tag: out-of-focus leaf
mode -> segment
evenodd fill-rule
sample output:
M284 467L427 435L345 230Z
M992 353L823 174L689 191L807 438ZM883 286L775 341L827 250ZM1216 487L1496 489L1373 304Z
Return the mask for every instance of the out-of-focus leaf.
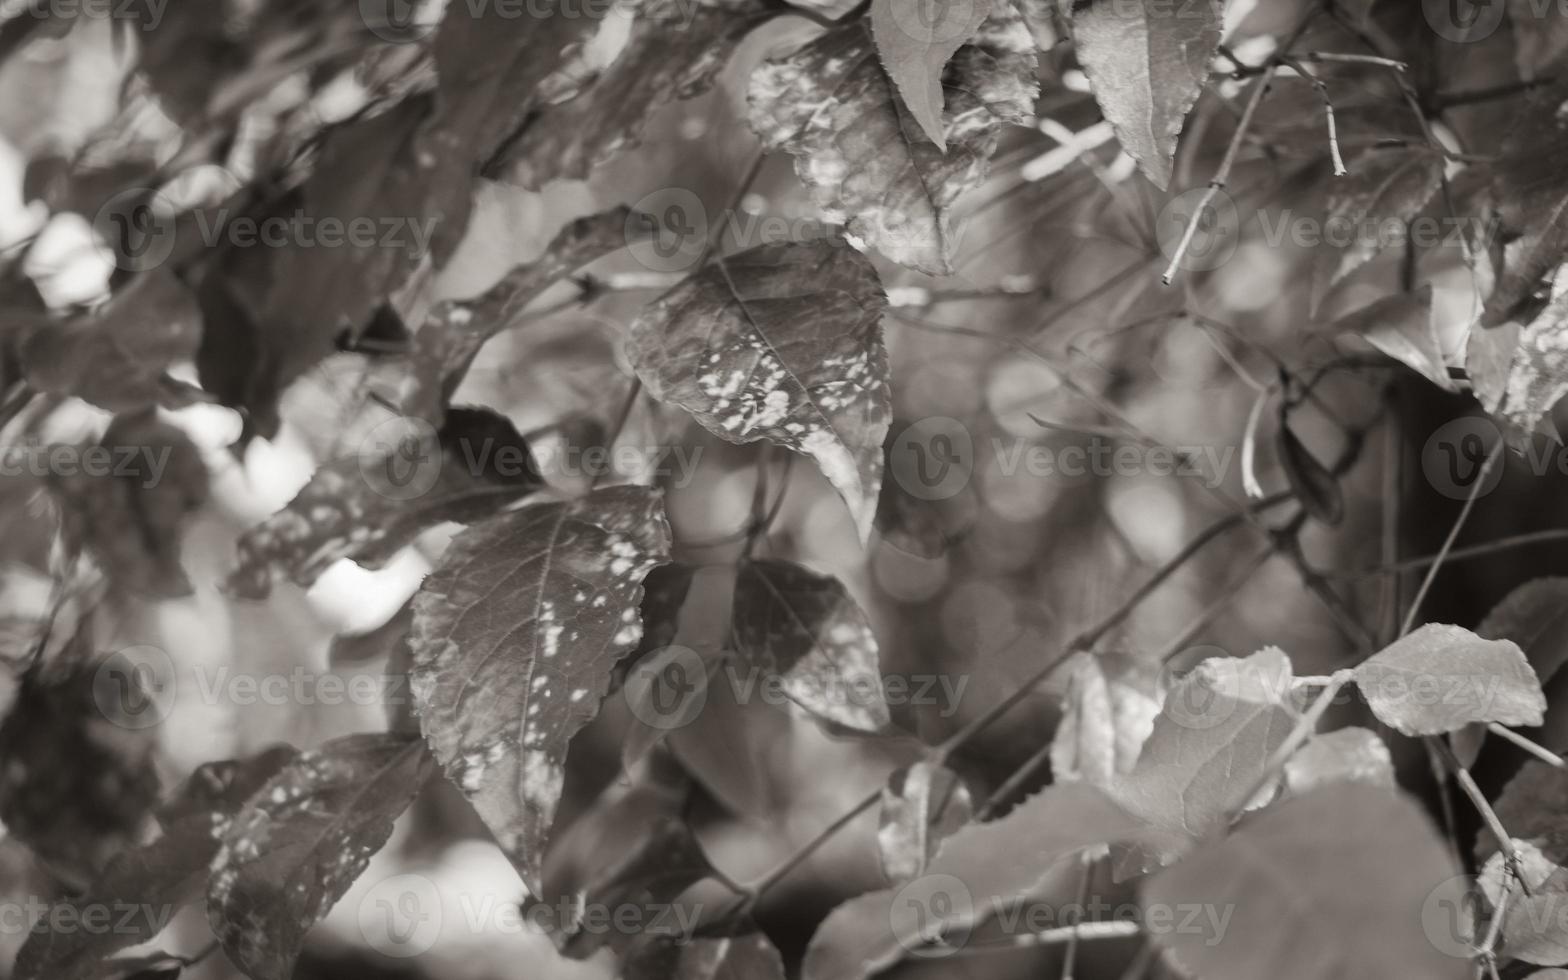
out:
M1531 92L1521 103L1502 145L1502 152L1492 170L1505 231L1519 236L1508 247L1503 267L1482 312L1481 327L1491 328L1521 316L1523 309L1568 254L1568 181L1556 163L1568 145L1568 121L1558 111L1568 92L1568 80L1560 79L1553 84Z
M107 909L116 922L115 928L33 931L19 952L13 976L16 980L95 980L103 975L103 960L119 950L151 941L181 907L202 895L209 864L230 821L249 798L294 757L294 750L281 746L246 759L206 764L197 769L158 813L163 832L152 842L117 853L81 896L58 903L72 910L65 922L86 921L93 909Z
M1131 772L1162 708L1153 678L1142 678L1137 664L1124 662L1110 654L1081 653L1073 656L1063 712L1052 742L1050 755L1053 778L1058 782L1082 780L1103 788L1111 783L1117 774Z
M869 538L882 476L882 444L890 416L887 357L879 325L887 300L869 261L840 241L765 245L730 257L694 275L649 306L632 326L627 352L649 393L690 413L705 429L734 444L766 440L811 457L848 505L863 542Z
M883 870L890 883L898 885L918 877L946 839L965 825L973 814L973 805L968 788L953 770L928 760L923 760L894 771L883 788L877 842Z
M538 260L514 266L500 281L475 298L445 301L436 305L415 335L415 346L408 358L411 377L399 401L405 414L439 426L445 409L480 348L486 341L508 327L520 312L554 284L584 265L651 234L649 223L625 206L574 220L557 233Z
M1315 252L1313 269L1314 305L1346 278L1390 246L1402 244L1399 239L1386 234L1384 228L1406 229L1426 206L1441 185L1444 161L1441 155L1422 147L1390 152L1380 149L1363 153L1355 159L1349 175L1334 182L1323 223L1329 239Z
M603 489L575 501L531 505L474 525L454 539L437 570L428 577L414 600L413 689L422 729L450 779L466 794L534 893L539 895L543 852L562 787L567 746L572 736L597 714L617 662L640 642L642 582L652 567L668 557L670 536L658 490L626 486Z
M1510 321L1490 329L1470 329L1466 346L1464 366L1476 398L1485 410L1495 414L1500 407L1507 390L1510 370L1518 348L1522 327L1518 322Z
M646 0L637 7L626 45L612 64L582 92L566 102L544 107L528 122L522 135L504 151L501 163L510 178L533 190L554 179L586 179L592 170L618 153L638 146L643 127L658 108L673 99L688 99L706 92L736 46L751 31L780 12L758 0L710 0L695 5L679 0Z
M1112 125L1124 150L1138 163L1141 170L1161 190L1167 189L1178 135L1209 74L1209 61L1215 56L1221 37L1223 4L1126 4L1111 0L1092 0L1074 5L1071 24L1078 57L1103 114Z
M412 625L412 600L406 603L384 624L364 633L334 637L328 653L329 664L335 669L390 657L395 647L402 643Z
M21 343L21 358L28 383L38 391L78 397L109 411L126 412L149 408L161 402L163 373L173 364L193 356L201 339L202 325L193 295L173 275L162 269L140 274L101 307L60 322L40 322L27 331Z
M1315 736L1285 762L1285 777L1290 793L1296 797L1325 784L1344 781L1366 782L1393 788L1395 780L1392 758L1386 743L1373 731L1353 726Z
M229 824L212 863L207 895L209 923L232 962L255 980L288 980L306 932L341 898L390 835L394 821L412 801L436 767L422 740L408 735L377 733L345 736L298 756L267 782Z
M896 890L891 888L855 897L836 908L819 927L807 951L802 972L805 980L860 980L887 969L912 952L936 943L961 947L974 926L1005 905L1030 897L1041 885L1057 862L1087 847L1136 838L1147 831L1144 825L1092 786L1077 784L1050 787L1020 804L1001 820L968 826L949 838L922 876Z
M1289 426L1287 418L1282 417L1277 432L1277 454L1290 486L1298 500L1309 514L1324 524L1332 526L1338 524L1344 513L1343 493L1335 476L1304 445Z
M1476 631L1479 636L1493 640L1512 640L1523 650L1540 683L1544 687L1568 659L1568 577L1543 577L1526 583L1513 590L1489 612ZM1454 749L1461 762L1467 766L1474 762L1485 739L1485 725L1476 724L1454 733L1452 737Z
M418 425L404 427L395 422L397 440L380 440L361 455L332 461L321 467L285 508L239 537L239 565L228 582L235 594L257 600L270 592L273 567L284 571L294 583L307 589L331 563L347 557L369 567L378 567L425 530L445 522L471 523L544 486L526 441L507 419L486 409L460 408L449 411L438 434Z
M1493 804L1494 812L1512 837L1530 842L1540 848L1554 862L1568 861L1568 773L1539 760L1529 759L1505 786ZM1477 836L1474 850L1478 862L1483 863L1497 851L1497 842L1484 828Z
M90 551L117 588L161 598L188 595L192 589L180 562L181 533L185 519L206 501L209 479L198 449L181 429L162 421L150 412L115 417L95 446L80 447L80 465L50 475L51 488L61 505L66 537L76 547Z
M762 932L747 935L712 939L698 939L687 942L655 942L639 948L621 965L620 980L786 980L782 956Z
M830 221L847 223L847 231L897 263L931 274L951 274L964 227L952 215L957 198L983 180L1003 124L1029 121L1037 94L1035 46L1028 30L1010 3L999 3L970 40L954 53L944 76L945 106L942 116L946 153L921 132L919 123L901 103L888 76L875 57L874 42L865 24L857 19L829 31L792 54L765 62L752 73L749 92L751 126L768 149L785 151L795 158L795 171Z
M1428 623L1356 666L1355 679L1377 719L1408 736L1431 735L1454 731L1472 723L1536 726L1542 724L1545 701L1539 682L1519 646L1510 640L1488 640L1458 626Z
M1279 804L1148 880L1139 893L1146 907L1214 910L1199 928L1156 930L1152 940L1185 970L1212 980L1253 980L1265 976L1286 980L1382 980L1393 975L1458 980L1471 976L1471 963L1434 943L1422 911L1437 888L1461 874L1427 817L1412 803L1388 789L1343 782Z
M865 615L835 576L817 574L797 564L777 559L746 560L738 570L734 594L732 634L737 655L744 665L759 668L780 680L784 694L819 721L867 734L883 731L891 721L884 697L877 640Z
M1108 795L1130 811L1166 834L1117 855L1118 877L1168 865L1187 846L1215 831L1233 810L1256 801L1240 798L1266 775L1268 761L1294 726L1297 716L1290 699L1292 672L1289 659L1278 648L1268 647L1244 659L1216 657L1204 661L1170 690L1131 773L1116 776L1107 787Z
M1501 932L1507 957L1537 965L1557 966L1568 962L1568 894L1568 870L1557 865L1530 841L1514 840L1514 850L1519 858L1520 876L1531 892L1527 895L1516 885L1508 896ZM1479 884L1495 911L1503 900L1505 878L1512 874L1504 855L1496 852L1486 863L1479 877Z
M884 70L895 86L904 106L915 119L928 139L942 151L946 151L943 117L942 75L948 61L958 49L972 37L991 11L991 0L970 0L927 7L911 0L872 0L869 16L877 53Z
M1541 79L1550 75L1552 66L1568 54L1568 17L1555 5L1542 6L1527 0L1507 0L1509 19L1513 25L1512 37L1515 48L1515 61L1520 77L1527 80Z

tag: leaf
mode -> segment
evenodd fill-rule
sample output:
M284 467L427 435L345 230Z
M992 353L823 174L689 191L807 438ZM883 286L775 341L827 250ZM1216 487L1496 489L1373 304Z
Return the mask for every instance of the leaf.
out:
M781 955L763 933L753 933L742 936L674 942L659 941L640 948L623 963L619 977L623 980L786 980Z
M1400 244L1399 239L1385 233L1384 228L1408 229L1441 186L1444 166L1441 155L1420 147L1390 152L1380 149L1363 153L1355 159L1349 175L1333 182L1323 226L1329 237L1313 256L1313 306L1345 279L1391 245Z
M39 392L79 397L110 412L129 412L157 406L165 394L163 379L169 367L194 355L201 337L201 321L193 294L170 273L161 270L142 273L98 308L63 321L35 324L22 338L20 356L28 383Z
M1086 781L1102 788L1113 782L1117 774L1131 772L1162 708L1153 684L1141 680L1139 666L1105 654L1078 653L1072 657L1064 709L1050 749L1051 771L1056 782Z
M1557 274L1549 302L1522 327L1507 370L1505 386L1496 413L1509 423L1526 433L1531 432L1568 390L1568 265Z
M552 938L563 955L584 960L606 946L621 954L636 944L658 939L689 940L678 917L669 915L678 896L714 871L686 819L693 783L674 759L655 757L628 788L613 787L571 825L574 849L584 852L589 866L546 878L543 901L570 912L563 922L552 915ZM630 915L621 909L638 910L638 933L619 927L606 930L569 916L587 909L613 910L615 916Z
M92 553L115 586L137 594L165 598L188 595L193 590L180 562L181 536L185 520L207 500L208 475L198 449L182 430L148 412L115 417L95 445L81 448L71 469L60 468L49 476L52 491L61 504L66 540Z
M784 694L818 720L854 731L877 734L890 726L890 715L884 698L878 644L866 616L836 577L815 573L799 565L777 558L744 561L738 569L733 602L733 642L740 661L779 678Z
M1531 890L1527 895L1516 887L1508 896L1501 931L1504 941L1502 947L1507 956L1536 965L1558 966L1568 962L1568 874L1568 870L1557 865L1531 842L1515 840L1514 848L1520 860L1521 877ZM1502 900L1503 882L1510 873L1504 854L1496 853L1488 860L1479 877L1479 883L1494 910Z
M973 804L968 788L956 772L931 760L920 760L891 774L882 791L877 843L883 871L889 882L899 886L922 874L945 840L968 823L973 814Z
M983 181L1003 123L1023 124L1031 119L1037 92L1035 47L1027 27L1009 2L996 3L971 40L956 51L945 74L944 149L921 134L920 124L896 96L892 82L876 59L874 43L864 22L857 18L832 29L790 55L769 60L752 72L748 95L751 126L768 150L784 150L795 158L795 170L830 223L847 222L847 231L898 264L931 274L951 274L962 230L952 214L957 199Z
M1377 719L1408 736L1431 735L1453 731L1472 723L1536 726L1542 724L1545 701L1540 685L1519 647L1510 640L1488 640L1458 626L1428 623L1356 666L1355 679Z
M1284 771L1287 785L1292 796L1300 796L1321 786L1343 781L1355 781L1395 788L1395 779L1392 758L1387 746L1379 736L1368 729L1353 726L1315 736L1287 760Z
M652 567L668 557L669 535L658 490L626 486L602 489L575 501L536 504L491 518L458 535L414 599L412 688L423 731L448 777L465 793L535 895L539 895L543 852L562 787L567 749L571 737L597 714L617 662L639 643L642 582Z
M263 786L229 824L212 864L207 896L209 924L233 963L255 980L288 980L305 934L343 895L390 836L394 820L407 808L434 770L432 758L419 738L385 733L349 735L298 756Z
M877 53L884 70L895 86L904 104L931 142L945 153L947 148L943 127L943 107L942 74L949 60L959 48L973 36L990 12L991 0L968 0L964 2L924 5L918 0L871 0L870 22Z
M1487 412L1496 414L1507 391L1510 370L1517 350L1522 327L1518 322L1510 321L1490 329L1471 328L1466 345L1464 366L1476 398Z
M159 813L162 832L153 842L119 852L79 898L56 903L70 912L52 912L47 921L81 922L92 909L108 909L118 925L108 930L68 929L60 931L33 930L17 956L14 980L94 980L102 975L102 961L119 950L151 941L179 908L201 895L209 864L219 847L219 837L246 800L293 758L294 750L280 746L244 760L209 763L198 768Z
M1543 577L1526 582L1512 591L1489 612L1475 632L1484 639L1511 640L1521 647L1543 688L1568 659L1568 577ZM1486 727L1477 723L1453 735L1455 751L1466 766L1474 762L1485 739Z
M401 646L411 627L413 614L411 599L400 607L396 613L382 625L363 633L338 635L334 637L328 651L328 662L331 669L338 670L385 658L389 663L396 647Z
M807 950L802 971L805 980L856 980L872 976L936 941L947 947L961 946L972 928L998 909L1035 894L1057 862L1088 847L1135 838L1146 832L1141 821L1121 809L1096 788L1082 784L1049 787L1022 803L1000 820L967 826L948 839L922 876L898 889L891 888L858 896L838 906L819 927Z
M1504 787L1492 806L1499 820L1512 837L1529 842L1541 848L1549 859L1555 862L1568 861L1568 773L1539 760L1529 758ZM1478 862L1483 862L1497 851L1496 840L1484 830L1477 835L1474 851Z
M1485 303L1479 325L1490 328L1519 317L1543 283L1562 262L1568 250L1568 184L1556 162L1568 144L1568 121L1557 112L1568 93L1568 82L1562 81L1532 91L1522 102L1492 170L1505 232L1518 236L1509 246L1494 288Z
M1568 53L1568 18L1561 9L1554 5L1540 5L1528 0L1507 0L1509 18L1514 26L1512 34L1515 51L1515 61L1520 77L1527 80L1540 79L1550 74L1550 68Z
M692 6L676 0L648 0L637 7L626 44L613 63L583 91L566 102L545 106L530 120L520 138L505 150L498 166L507 168L508 179L534 190L555 179L587 180L592 169L640 143L641 131L658 109L673 99L687 100L707 91L737 45L747 34L779 13L759 0L715 0Z
M538 259L512 267L497 283L475 298L444 301L435 305L414 337L415 348L407 358L411 378L399 401L404 414L440 426L444 411L482 345L512 324L515 318L547 289L577 269L650 234L652 225L641 215L623 206L573 220L558 231Z
M1310 452L1289 427L1288 420L1282 416L1277 433L1279 459L1290 486L1302 506L1312 517L1329 526L1337 525L1344 516L1343 492L1336 477Z
M812 458L848 505L863 543L869 538L882 476L882 443L890 419L889 372L879 324L887 301L870 262L842 241L766 245L735 255L688 278L645 309L632 326L627 355L652 396L685 409L708 431L734 444L764 439Z
M1423 920L1424 906L1438 887L1461 873L1425 815L1405 798L1382 788L1343 782L1279 804L1237 828L1227 838L1205 844L1180 863L1149 879L1140 892L1145 908L1210 910L1213 914L1197 928L1152 930L1153 942L1186 972L1213 980L1384 980L1392 975L1460 980L1471 976L1471 963L1439 947L1428 935L1434 926Z
M282 571L300 588L309 588L332 563L348 557L367 567L379 567L428 529L444 522L471 523L544 486L528 445L508 419L486 409L460 408L448 412L439 433L414 420L391 420L374 430L372 443L359 455L333 460L318 468L304 488L279 512L241 535L238 541L239 563L229 580L229 588L244 598L259 599L270 593L273 567Z
M1168 187L1177 137L1209 74L1209 66L1221 39L1222 3L1174 4L1126 4L1111 0L1088 0L1074 5L1071 21L1077 56L1105 118L1112 124L1122 148L1136 161L1145 175L1162 191Z
M1415 290L1392 293L1336 319L1328 329L1331 333L1357 335L1388 356L1399 361L1445 390L1458 390L1448 374L1447 363L1433 318L1433 292L1430 284L1424 284Z
M1133 770L1112 780L1107 794L1130 812L1165 832L1151 847L1135 848L1118 857L1118 877L1169 864L1185 847L1219 829L1233 809L1251 801L1240 798L1266 775L1269 760L1294 726L1297 716L1288 698L1292 677L1290 662L1280 649L1270 646L1244 659L1218 657L1205 660L1170 690Z

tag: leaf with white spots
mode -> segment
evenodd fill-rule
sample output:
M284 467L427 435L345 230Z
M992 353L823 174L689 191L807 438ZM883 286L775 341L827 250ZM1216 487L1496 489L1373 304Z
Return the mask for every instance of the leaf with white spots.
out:
M1502 396L1495 413L1523 432L1532 432L1547 414L1568 391L1568 264L1557 270L1549 301L1519 329L1517 346L1513 351L1505 374Z
M889 372L880 324L887 300L870 261L840 241L766 245L729 257L686 280L646 308L633 325L627 352L641 380L655 397L683 408L710 432L737 445L764 439L811 457L847 503L863 541L869 539L882 477L882 443L890 420Z
M1057 782L1085 781L1104 788L1120 773L1131 772L1161 710L1158 687L1152 671L1112 654L1078 653L1072 658L1064 709L1050 749L1052 775Z
M999 0L973 36L953 53L941 78L940 120L946 151L926 135L919 120L904 104L876 54L876 43L865 19L849 19L793 53L761 64L752 74L748 94L751 126L769 150L784 150L795 158L795 171L829 221L846 223L848 232L897 263L932 274L951 274L963 227L953 214L957 199L984 180L1003 125L1029 123L1038 93L1035 44L1028 27L1009 1Z
M892 773L883 789L877 842L883 870L890 883L899 884L914 879L922 873L945 839L966 825L973 814L973 803L967 786L953 770L929 760L922 760Z
M238 538L239 564L229 579L229 588L244 598L263 599L271 589L273 568L281 569L297 585L306 589L335 561L348 557L367 567L379 567L423 531L444 522L468 523L480 519L544 485L525 439L505 417L484 409L459 408L449 411L439 433L419 424L386 423L394 429L385 433L380 426L361 454L326 462L286 507Z
M1168 186L1177 137L1209 74L1209 68L1221 39L1223 2L1125 4L1116 0L1084 0L1074 5L1071 23L1078 58L1101 110L1114 129L1123 149L1136 161L1145 175L1162 191Z
M229 824L212 864L208 890L208 921L232 962L254 980L288 980L306 933L343 895L390 836L394 820L407 808L434 770L433 758L418 737L378 733L345 736L295 758L257 792Z
M577 500L529 505L476 524L455 538L436 571L426 579L414 602L412 687L422 729L449 778L466 794L534 893L539 895L543 853L560 795L569 740L597 714L618 661L637 647L642 634L639 612L645 575L668 556L670 535L657 489L622 486L599 490Z
M870 734L886 730L891 720L884 697L878 642L864 613L835 576L820 575L792 562L776 559L746 560L738 569L733 602L733 642L740 661L778 678L785 696L823 723Z
M140 909L142 914L121 917L117 928L32 931L17 957L13 980L94 980L103 975L102 960L119 950L151 941L179 908L201 896L210 862L219 849L219 838L244 802L294 757L294 750L280 746L244 760L209 763L198 768L159 812L160 836L145 845L116 855L80 897L59 903L81 913L91 908ZM70 922L76 918L43 919Z
M1492 722L1507 725L1539 726L1542 722L1546 703L1538 679L1519 646L1510 640L1488 640L1458 626L1428 623L1367 659L1354 669L1355 681L1378 719L1407 736L1432 735L1458 730L1469 724Z

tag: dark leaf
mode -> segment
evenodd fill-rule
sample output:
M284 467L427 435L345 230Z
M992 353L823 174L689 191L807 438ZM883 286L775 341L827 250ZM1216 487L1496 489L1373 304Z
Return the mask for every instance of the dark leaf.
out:
M949 59L974 35L991 11L991 0L977 0L926 7L910 0L871 0L870 22L878 56L886 74L892 80L903 103L929 140L945 153L946 147L943 120L942 76Z
M1356 666L1355 679L1377 719L1408 736L1442 734L1475 723L1495 722L1506 725L1538 726L1542 723L1545 701L1539 682L1519 646L1510 640L1488 640L1458 626L1428 623Z
M780 954L763 933L713 939L698 939L686 942L655 942L640 948L626 959L619 974L620 980L784 980L786 975Z
M1492 171L1505 230L1519 237L1509 244L1502 269L1482 311L1481 326L1491 328L1522 315L1522 309L1547 281L1568 252L1568 186L1562 169L1555 164L1568 144L1568 120L1558 111L1568 92L1568 81L1560 80L1554 84L1535 91L1522 101Z
M1180 863L1150 879L1140 891L1145 906L1167 909L1213 910L1205 928L1154 930L1153 941L1186 971L1214 980L1383 980L1394 975L1459 980L1471 976L1472 964L1429 938L1446 908L1432 902L1436 890L1461 874L1427 817L1410 801L1382 787L1342 783L1281 803L1236 829L1229 837L1203 845Z
M687 410L710 432L737 445L764 439L811 457L847 503L863 542L870 536L882 474L882 444L890 416L887 359L879 324L887 301L870 261L841 242L821 241L807 244L765 245L731 257L692 276L646 308L632 326L628 353L640 378L653 396Z
M1544 687L1568 659L1568 578L1546 577L1530 581L1516 588L1492 609L1475 631L1484 639L1513 641L1521 648L1540 682ZM1485 726L1476 724L1453 734L1454 748L1466 766L1474 761L1485 739Z
M306 589L336 560L350 558L368 567L380 566L427 529L445 522L470 523L488 516L544 485L527 443L507 419L486 409L459 408L449 411L438 434L415 420L394 420L376 428L372 442L361 454L330 461L319 468L306 485L285 508L238 538L239 564L228 583L235 594L254 599L265 598L272 585L272 568L280 569L297 585Z
M1209 65L1221 39L1221 5L1207 2L1192 4L1127 4L1111 0L1091 0L1074 4L1071 24L1078 57L1105 118L1112 124L1122 147L1161 191L1168 187L1177 137L1209 74Z
M27 380L37 391L79 397L111 412L135 411L159 404L164 373L171 365L193 356L201 338L201 320L192 294L170 272L155 270L141 274L98 309L60 322L39 322L26 332L20 350Z
M1494 812L1512 837L1535 844L1554 862L1568 861L1568 773L1542 761L1529 758L1505 786L1493 805ZM1478 862L1484 862L1497 851L1497 842L1489 832L1483 830L1476 836L1475 853Z
M1353 161L1350 174L1333 183L1323 227L1335 235L1314 253L1314 303L1387 247L1402 243L1383 232L1388 227L1404 229L1421 213L1441 185L1444 161L1441 155L1420 147L1395 152L1380 148L1362 154Z
M298 756L263 786L229 824L212 864L208 892L208 921L233 963L255 980L288 980L306 932L341 898L391 833L393 822L410 804L434 769L433 759L418 737L377 733L345 736Z
M50 475L51 487L62 508L66 539L93 555L116 587L159 598L188 595L192 589L180 562L181 535L186 519L207 500L208 476L199 451L182 430L147 412L115 417L95 446L80 447L80 465Z
M1425 284L1415 290L1393 293L1355 310L1334 321L1329 328L1330 333L1359 336L1388 356L1397 360L1446 390L1453 391L1457 388L1449 378L1442 346L1433 321L1433 296L1431 284Z
M678 0L647 0L637 7L626 45L613 63L583 91L566 102L543 107L528 123L521 137L508 148L499 166L508 167L508 177L533 190L554 179L587 180L591 170L621 152L638 146L645 123L663 105L673 99L688 99L706 92L734 49L748 33L780 12L758 0L722 0L694 5Z
M973 814L973 804L968 788L953 770L928 760L923 760L894 771L883 788L877 841L883 871L890 883L900 885L921 875L945 840L968 823Z
M658 490L625 486L600 490L576 501L535 504L474 525L454 539L439 568L428 577L414 600L413 690L423 730L449 778L462 789L537 896L539 892L543 851L562 787L568 742L598 712L617 662L636 647L642 635L639 614L644 576L669 554L669 535Z
M884 696L877 640L864 613L836 577L818 574L793 563L775 558L745 561L738 570L733 603L733 640L740 662L779 678L784 694L816 718L831 725L866 733L882 732L891 722Z
M1291 429L1286 418L1282 417L1277 432L1277 454L1290 486L1297 499L1309 514L1324 524L1332 526L1338 524L1344 515L1343 494L1337 479L1301 442Z
M999 908L1035 894L1058 861L1090 846L1134 838L1145 832L1143 824L1091 786L1080 784L1050 787L1016 807L1005 818L989 823L970 825L949 838L922 876L898 889L887 889L855 897L836 908L816 931L806 954L802 973L806 980L861 980L888 968L909 954L937 942L950 947L962 946L973 927Z
M1118 858L1119 876L1164 866L1194 842L1218 830L1233 810L1258 801L1241 798L1266 775L1268 761L1295 725L1297 716L1290 699L1292 669L1284 652L1270 646L1244 659L1216 657L1204 661L1167 693L1164 704L1132 772L1114 778L1107 788L1108 796L1164 833ZM1264 795L1272 795L1272 786L1264 786Z
M73 910L67 922L87 921L94 909L107 909L117 927L105 930L33 931L17 956L14 980L95 980L102 975L102 961L119 950L151 941L179 909L202 894L210 862L218 850L219 840L236 812L295 755L291 748L275 748L244 760L210 763L198 768L159 812L162 833L150 843L118 852L80 897L60 903Z
M765 62L752 74L749 91L751 126L769 150L785 150L795 158L795 171L830 221L847 223L847 231L895 262L931 274L951 274L963 229L952 213L958 198L983 180L1003 124L1029 121L1038 92L1034 41L1018 13L1006 2L997 4L969 42L956 51L944 76L945 108L942 117L947 152L923 135L918 121L902 103L875 54L874 42L865 23L857 18L830 30L791 55Z

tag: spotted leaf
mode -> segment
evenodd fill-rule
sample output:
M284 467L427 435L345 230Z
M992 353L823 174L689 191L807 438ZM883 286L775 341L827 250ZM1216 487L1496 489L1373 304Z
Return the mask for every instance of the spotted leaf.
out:
M254 980L288 980L306 932L339 900L390 836L394 820L407 808L435 768L425 744L413 736L378 733L346 736L299 756L267 782L229 824L212 864L207 896L209 923L231 960Z
M710 432L738 445L764 439L811 457L846 501L864 542L871 532L883 469L882 443L890 418L887 359L879 323L887 301L870 261L840 241L761 246L729 258L689 278L649 306L632 326L628 353L639 376L652 394L687 411Z
M791 562L774 558L744 562L738 570L733 602L733 638L736 652L743 662L778 677L784 694L820 721L861 732L881 732L891 723L884 698L877 640L863 612L835 577L816 573Z
M544 485L527 443L506 418L484 409L461 408L448 411L439 433L415 422L392 421L377 428L362 453L325 463L286 507L238 539L240 561L229 582L232 591L247 598L263 598L270 590L272 568L282 569L296 585L308 588L330 564L345 557L376 568L427 529L443 522L471 523Z
M510 179L534 190L553 179L587 179L592 169L638 143L647 120L669 100L694 98L707 91L738 43L755 28L780 12L759 0L711 0L693 5L679 0L648 0L637 6L626 44L612 64L580 93L565 102L544 107L503 155L501 163Z
M89 908L136 909L137 914L120 916L113 929L34 930L17 955L13 980L96 980L103 975L102 960L121 949L151 941L179 908L201 896L210 862L219 849L219 838L244 802L294 757L294 750L280 746L243 760L209 763L199 767L157 814L162 831L153 841L115 856L80 897L58 903L69 908L40 922L77 922Z
M1074 654L1061 721L1053 738L1050 753L1052 773L1057 782L1086 781L1095 786L1107 786L1118 773L1130 773L1161 709L1153 671L1112 653L1092 654Z
M792 54L765 62L752 73L748 97L751 126L768 149L786 151L795 158L795 170L829 221L846 223L849 232L897 263L932 274L951 274L962 230L953 213L957 199L984 179L1003 124L1029 122L1038 92L1035 45L1027 25L1008 1L1000 0L965 45L954 52L942 77L941 128L946 150L930 139L895 91L894 84L879 61L867 20L856 18L830 30Z
M1504 377L1501 397L1495 413L1524 433L1532 432L1554 406L1568 391L1568 265L1557 271L1549 300L1518 331L1517 344L1512 351ZM1507 325L1493 329L1508 329Z
M974 813L970 792L956 772L929 760L921 760L892 774L883 789L877 842L883 870L889 881L898 884L911 880L922 873L945 839L964 826Z
M1105 118L1111 123L1122 146L1148 178L1163 191L1168 186L1177 137L1208 76L1209 64L1220 44L1223 3L1203 2L1187 4L1129 4L1111 0L1087 0L1073 5L1072 29L1077 55Z
M602 489L578 500L530 505L474 525L454 539L439 568L428 577L414 601L412 688L422 729L449 778L462 789L536 895L540 894L543 851L561 791L569 739L596 715L618 661L636 647L642 634L639 612L645 575L669 555L669 535L658 490L626 486Z

